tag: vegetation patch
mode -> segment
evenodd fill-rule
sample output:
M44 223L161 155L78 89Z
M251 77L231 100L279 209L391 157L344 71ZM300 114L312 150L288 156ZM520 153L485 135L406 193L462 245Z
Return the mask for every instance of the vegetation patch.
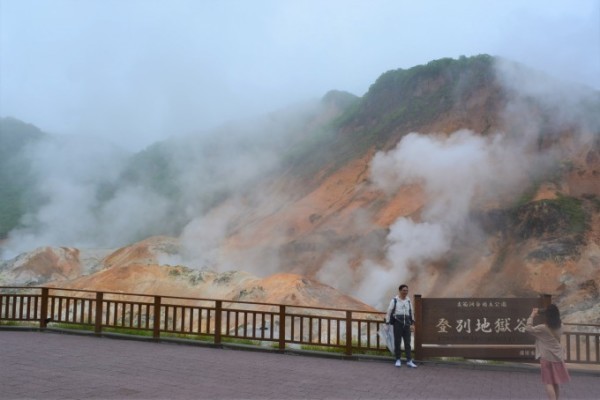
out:
M582 205L582 201L576 198L564 196L559 194L558 198L553 200L548 200L551 202L555 202L561 212L562 212L567 216L569 229L573 233L584 233L588 228L588 217Z
M537 238L558 238L567 235L578 235L584 233L589 227L588 221L589 217L583 207L580 199L559 194L556 199L546 199L526 204L516 209L514 216L517 227L517 234L520 239Z
M513 222L515 237L521 240L535 239L539 242L535 250L528 254L528 258L540 260L553 260L559 262L577 256L580 246L585 245L585 233L589 228L590 215L584 208L582 200L559 194L556 199L546 199L529 203L517 208L513 215Z
M581 196L592 203L594 213L595 212L600 212L600 198L597 196L593 194L588 194Z
M8 233L19 225L22 216L32 208L37 200L27 193L27 189L35 184L35 178L32 172L30 162L26 153L27 147L42 140L46 135L36 127L13 118L0 118L0 239L7 237Z
M341 347L335 346L308 345L301 345L300 348L302 350L310 351L331 353L342 354L346 354L345 344L341 343ZM368 355L381 356L389 351L387 348L379 350L366 349L362 349L352 348L352 355Z
M476 90L482 86L492 84L494 79L493 58L487 55L480 55L475 57L445 58L408 69L399 69L388 71L381 75L362 98L350 99L344 103L345 111L329 125L308 135L305 140L284 157L287 166L291 166L298 177L307 178L314 176L316 172L325 172L321 177L326 177L351 161L360 158L371 148L380 149L394 135L407 133L433 121L452 110L460 102L464 102Z
M5 326L26 327L39 327L39 323L38 322L18 321L12 321L0 320L0 326Z
M257 296L261 296L265 295L266 291L265 290L262 286L256 286L249 289L245 289L241 290L235 300L243 300L248 298L249 297Z
M518 199L515 205L516 209L517 208L521 207L531 202L535 197L540 187L540 182L536 181L525 190Z
M237 344L255 346L260 346L261 342L262 341L256 340L244 339L238 338L222 337L221 341L224 343Z

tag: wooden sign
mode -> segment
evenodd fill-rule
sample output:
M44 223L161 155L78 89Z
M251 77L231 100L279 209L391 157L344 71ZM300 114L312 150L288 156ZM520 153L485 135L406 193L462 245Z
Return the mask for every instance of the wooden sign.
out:
M422 298L420 337L423 345L429 344L444 345L530 345L534 343L534 338L525 332L526 321L533 307L543 307L541 298Z

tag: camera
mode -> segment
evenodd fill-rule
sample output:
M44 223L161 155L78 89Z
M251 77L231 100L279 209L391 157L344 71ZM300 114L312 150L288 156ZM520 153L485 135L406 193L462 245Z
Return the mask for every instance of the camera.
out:
M542 308L541 308L539 309L538 310L538 315L544 315L546 313L546 309Z

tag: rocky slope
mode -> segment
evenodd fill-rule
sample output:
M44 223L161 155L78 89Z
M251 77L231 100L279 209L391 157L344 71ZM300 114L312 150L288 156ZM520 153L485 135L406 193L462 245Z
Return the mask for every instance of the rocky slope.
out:
M0 268L4 283L49 283L60 286L136 292L187 293L202 297L210 296L338 307L373 307L381 309L400 283L408 283L413 293L438 297L531 297L551 293L570 322L600 323L600 123L598 119L599 93L567 86L487 56L456 60L444 59L407 70L389 71L382 75L360 99L334 92L325 97L331 106L297 133L278 169L244 184L243 191L221 193L219 200L190 220L177 238L158 236L93 257L81 249L45 249L4 262ZM221 285L226 276L232 284Z
M59 248L45 247L0 265L0 281L20 286L43 285L49 287L170 296L254 302L374 311L371 307L324 284L300 275L280 273L263 279L241 271L217 272L206 270L195 270L181 265L175 266L159 264L159 260L179 254L179 239L168 237L153 237L127 247L115 250L80 251L72 248Z

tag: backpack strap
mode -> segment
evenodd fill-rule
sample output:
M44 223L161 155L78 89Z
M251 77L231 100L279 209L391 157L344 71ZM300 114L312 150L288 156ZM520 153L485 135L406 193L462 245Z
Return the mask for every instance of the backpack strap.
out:
M391 312L390 311L390 315L388 319L388 323L391 324L393 319L394 321L395 319L395 315L397 300L395 296L393 299L394 305Z

